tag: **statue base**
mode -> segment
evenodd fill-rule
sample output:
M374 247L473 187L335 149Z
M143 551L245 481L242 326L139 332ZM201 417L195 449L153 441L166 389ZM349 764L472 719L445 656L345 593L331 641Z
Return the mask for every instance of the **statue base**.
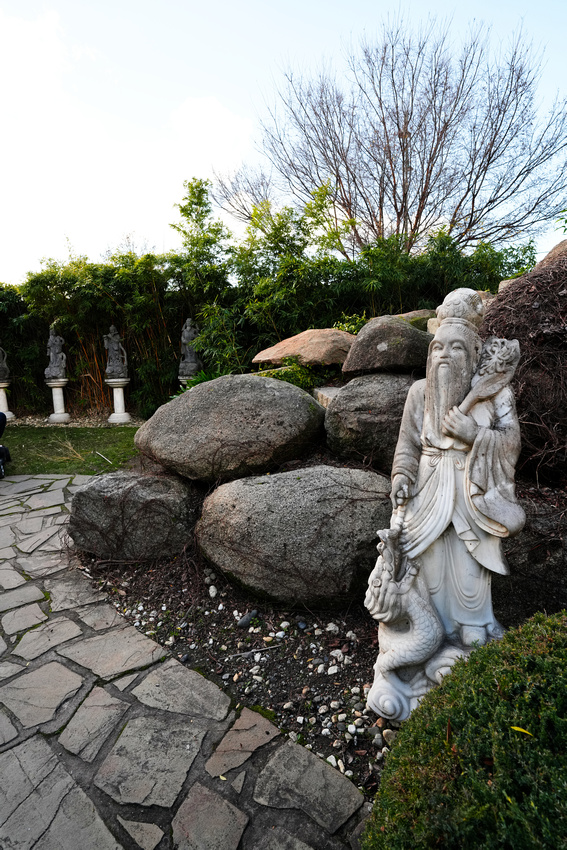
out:
M125 410L124 393L124 388L129 382L130 378L106 378L105 383L113 389L114 412L109 417L107 421L111 424L125 424L131 421L131 415Z
M15 414L8 409L8 403L6 393L6 389L10 386L10 381L4 381L0 383L0 411L4 413L7 420L15 419Z
M53 402L54 412L48 417L48 421L52 424L64 424L70 421L70 415L65 410L63 389L68 383L68 378L59 378L51 380L46 380L46 385L51 388Z

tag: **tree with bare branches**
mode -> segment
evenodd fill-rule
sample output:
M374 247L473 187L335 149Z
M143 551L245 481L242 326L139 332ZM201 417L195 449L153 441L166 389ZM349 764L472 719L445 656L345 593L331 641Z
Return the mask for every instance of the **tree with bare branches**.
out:
M264 146L277 186L304 204L316 188L326 186L329 196L328 228L348 220L350 240L343 240L343 253L352 255L370 242L396 234L405 238L407 250L420 246L428 235L442 228L462 247L488 241L498 243L532 235L564 207L567 190L567 100L557 99L543 118L536 100L541 61L520 33L495 59L491 52L488 30L482 26L472 29L459 48L453 45L448 29L432 22L415 34L401 21L383 26L379 41L362 43L358 52L350 54L345 80L324 69L313 78L288 72L277 102L264 126ZM268 197L271 190L267 177L241 173L234 182L221 180L216 198L245 219L250 213L250 205Z

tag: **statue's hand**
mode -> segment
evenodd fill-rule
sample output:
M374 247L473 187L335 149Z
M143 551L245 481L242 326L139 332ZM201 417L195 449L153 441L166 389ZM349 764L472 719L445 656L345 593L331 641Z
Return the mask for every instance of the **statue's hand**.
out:
M459 439L469 445L473 444L479 431L479 427L471 417L464 414L455 406L445 415L442 427L443 434Z
M404 504L408 501L411 482L409 477L402 473L398 473L393 477L390 497L394 509Z

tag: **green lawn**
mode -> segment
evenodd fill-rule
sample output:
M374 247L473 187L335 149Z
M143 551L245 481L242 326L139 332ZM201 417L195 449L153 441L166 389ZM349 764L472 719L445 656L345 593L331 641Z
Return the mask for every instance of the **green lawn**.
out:
M91 475L97 473L113 471L138 454L133 441L137 427L121 426L92 428L84 427L37 427L20 425L15 427L8 426L2 438L12 454L12 462L6 465L6 475L35 474L47 473L62 474L70 473Z

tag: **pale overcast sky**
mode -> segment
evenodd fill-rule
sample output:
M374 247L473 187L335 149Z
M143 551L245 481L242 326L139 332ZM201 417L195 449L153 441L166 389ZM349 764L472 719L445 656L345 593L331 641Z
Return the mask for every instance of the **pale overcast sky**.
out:
M212 0L22 0L0 0L0 282L18 284L30 270L39 270L42 256L65 260L69 249L95 260L130 234L138 244L160 252L178 246L177 235L167 226L176 219L175 203L181 201L185 179L235 170L242 161L257 158L258 123L286 67L302 70L316 67L323 58L339 65L348 45L374 33L385 16L400 9L408 20L421 20L429 14L451 19L455 35L465 31L472 18L492 25L497 42L506 40L520 25L536 45L546 49L540 94L548 100L567 91L567 2L550 0L527 4L505 0L456 5L438 0L394 4L378 0L289 0L276 6L263 0ZM537 245L543 253L563 237L552 229Z

